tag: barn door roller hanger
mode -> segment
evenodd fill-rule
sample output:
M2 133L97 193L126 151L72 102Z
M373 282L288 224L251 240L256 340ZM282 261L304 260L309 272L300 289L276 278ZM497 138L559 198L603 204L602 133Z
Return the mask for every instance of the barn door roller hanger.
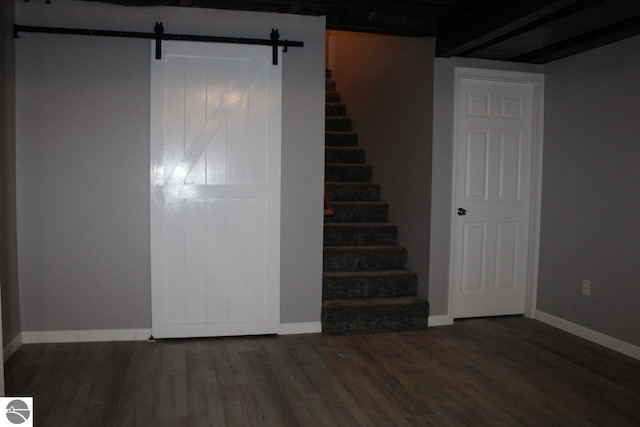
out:
M280 35L278 29L272 29L270 35L269 39L259 39L193 35L171 34L164 33L164 27L162 22L156 22L153 33L98 30L50 27L14 25L14 37L19 38L19 32L83 35L114 37L139 38L154 39L156 42L156 60L162 59L162 40L209 42L271 46L273 51L273 65L278 65L277 47L283 46L283 52L287 52L289 47L303 47L305 43L298 41L280 40Z

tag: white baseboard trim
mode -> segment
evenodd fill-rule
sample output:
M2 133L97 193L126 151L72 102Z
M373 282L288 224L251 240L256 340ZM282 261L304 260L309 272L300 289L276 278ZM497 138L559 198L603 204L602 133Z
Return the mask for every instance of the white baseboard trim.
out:
M147 340L151 334L151 329L121 329L119 330L82 330L60 331L24 331L9 344L5 348L5 360L11 355L7 356L9 347L13 345L11 354L17 350L21 344L50 343L91 342L116 341L134 341ZM322 330L320 322L304 322L302 323L296 323L280 324L279 335L297 334L318 333Z
M23 338L20 332L16 337L7 344L3 349L3 361L5 362L20 348L23 343Z
M279 335L303 334L318 333L322 332L322 327L321 322L302 322L300 323L292 323L280 324Z
M429 327L438 326L442 326L454 324L450 316L448 315L435 315L433 316L429 316L428 319L428 325Z
M136 341L147 340L151 334L151 329L122 329L106 330L82 330L60 331L22 331L22 341L24 344L41 343L59 343L82 342L122 341Z
M540 321L590 341L633 358L640 360L640 347L615 338L571 322L536 309L534 318Z

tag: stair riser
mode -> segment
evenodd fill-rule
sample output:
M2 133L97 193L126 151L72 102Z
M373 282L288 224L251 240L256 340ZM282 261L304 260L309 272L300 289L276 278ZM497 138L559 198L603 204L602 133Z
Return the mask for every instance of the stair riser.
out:
M397 242L397 227L394 225L368 226L333 224L325 224L324 229L324 245L329 246L347 246L370 245L395 245Z
M417 276L414 274L404 274L375 276L367 274L345 277L335 277L328 274L323 277L323 300L359 299L399 297L408 296L415 296L417 292Z
M322 324L322 329L324 333L342 334L349 333L394 330L403 330L426 329L428 325L428 305L425 301L424 305L405 307L401 310L382 309L377 307L372 308L366 307L348 310L342 309L323 309L321 318Z
M373 183L342 183L338 184L328 183L326 185L331 202L348 201L380 201L380 185Z
M334 215L325 217L325 222L329 223L352 222L374 223L375 222L388 222L388 205L384 204L368 205L342 205L338 202L334 202L333 205Z
M325 163L336 163L359 164L364 163L365 159L365 152L363 149L355 148L325 148Z
M326 91L325 96L325 102L334 103L340 103L341 101L341 96L339 92L333 91Z
M335 131L352 132L352 124L351 119L347 118L337 117L325 117L325 131Z
M325 165L325 182L372 182L372 169L370 165L346 165L343 164L339 165Z
M334 103L326 103L325 106L325 116L334 117L345 117L346 115L346 107L344 104Z
M405 248L401 248L390 250L373 250L361 249L357 250L343 249L325 248L323 256L323 271L370 271L393 270L400 270L406 268L407 256Z
M325 90L328 91L335 91L336 89L336 82L330 79L326 79L325 82Z
M332 132L325 132L325 145L329 147L356 147L358 144L358 137L356 133Z

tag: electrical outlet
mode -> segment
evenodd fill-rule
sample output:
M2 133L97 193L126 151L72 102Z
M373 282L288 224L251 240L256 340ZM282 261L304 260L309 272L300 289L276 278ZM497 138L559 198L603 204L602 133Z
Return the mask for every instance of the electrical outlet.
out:
M584 279L582 285L582 294L586 296L590 296L591 288L591 282L592 281Z

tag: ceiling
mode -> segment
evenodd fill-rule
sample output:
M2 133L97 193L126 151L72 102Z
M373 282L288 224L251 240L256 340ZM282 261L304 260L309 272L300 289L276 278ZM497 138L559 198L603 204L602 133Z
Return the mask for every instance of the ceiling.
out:
M135 0L87 0L133 6L147 6L160 5L180 7L195 7L272 12L308 15L326 15L328 29L360 31L418 37L436 37L436 55L443 57L458 56L542 64L640 34L640 0L386 0Z

